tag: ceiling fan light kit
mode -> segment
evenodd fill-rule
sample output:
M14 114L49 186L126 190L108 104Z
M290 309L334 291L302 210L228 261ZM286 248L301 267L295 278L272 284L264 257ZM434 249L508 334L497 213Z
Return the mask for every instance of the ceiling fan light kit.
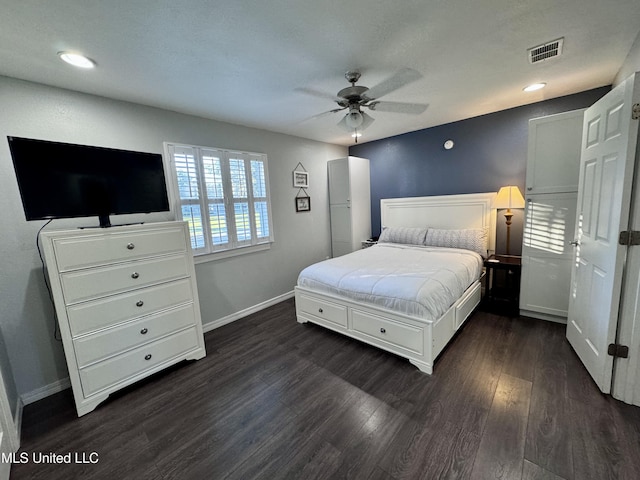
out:
M420 73L408 68L403 68L395 73L372 88L354 84L361 78L361 73L357 71L347 71L344 76L351 85L340 90L335 97L334 100L340 108L334 109L325 113L336 113L341 111L348 110L338 125L339 127L352 132L355 139L361 136L361 131L367 128L375 119L362 110L365 108L374 111L413 114L418 115L426 111L427 105L401 102L380 101L377 99L423 77Z

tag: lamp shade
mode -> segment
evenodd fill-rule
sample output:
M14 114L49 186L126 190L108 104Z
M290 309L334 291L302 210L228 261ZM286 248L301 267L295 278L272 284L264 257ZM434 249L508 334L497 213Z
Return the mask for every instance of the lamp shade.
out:
M525 208L525 202L523 197L518 187L516 186L505 186L501 187L494 202L494 208L498 209Z
M363 115L356 109L352 109L346 116L346 122L348 126L354 129L360 127L363 122Z

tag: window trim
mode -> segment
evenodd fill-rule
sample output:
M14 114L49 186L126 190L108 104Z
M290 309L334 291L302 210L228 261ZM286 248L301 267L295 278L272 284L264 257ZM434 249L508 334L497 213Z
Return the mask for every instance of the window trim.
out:
M247 152L206 146L192 145L175 142L164 142L164 152L168 171L171 177L167 183L169 187L170 208L175 219L182 220L182 206L190 203L199 206L204 219L209 221L203 221L202 230L205 237L205 248L192 248L195 263L200 263L208 261L267 250L271 248L271 244L275 241L274 236L268 168L268 157L265 153ZM234 159L243 160L245 167L244 177L246 182L248 211L250 219L249 225L252 238L249 243L237 240L235 224L227 231L231 246L227 248L217 248L212 241L208 207L210 203L207 198L204 178L202 156L208 153L220 156L221 163L227 163L222 168L229 168L229 160ZM183 201L180 197L174 153L176 149L190 149L195 153L198 190L198 200ZM251 161L262 161L265 187L265 197L253 197ZM255 208L253 204L257 201L265 201L267 206L268 226L268 237L257 237L257 225L255 219ZM222 203L230 212L234 212L234 204L238 202L238 198L233 197L230 176L223 173L223 186L224 197Z

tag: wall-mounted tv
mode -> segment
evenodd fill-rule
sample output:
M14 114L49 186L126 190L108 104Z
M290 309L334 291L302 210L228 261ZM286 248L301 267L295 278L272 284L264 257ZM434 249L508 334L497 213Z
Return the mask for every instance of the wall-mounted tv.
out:
M100 226L110 226L109 215L161 212L169 210L169 205L162 158L160 154L147 153L14 137L8 136L8 140L21 196L26 220L99 216Z

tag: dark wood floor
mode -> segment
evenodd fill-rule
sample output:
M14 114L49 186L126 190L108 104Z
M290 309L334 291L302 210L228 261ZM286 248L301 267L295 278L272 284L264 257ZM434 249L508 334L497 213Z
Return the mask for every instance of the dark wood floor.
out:
M296 324L293 299L206 334L207 358L178 366L113 396L93 413L77 419L69 390L24 408L21 452L61 453L98 454L98 464L14 464L11 478L73 479L341 479L465 479L640 479L640 408L631 407L599 393L567 343L562 325L522 318L513 319L477 311L436 363L433 376L424 375L403 359L313 325Z

